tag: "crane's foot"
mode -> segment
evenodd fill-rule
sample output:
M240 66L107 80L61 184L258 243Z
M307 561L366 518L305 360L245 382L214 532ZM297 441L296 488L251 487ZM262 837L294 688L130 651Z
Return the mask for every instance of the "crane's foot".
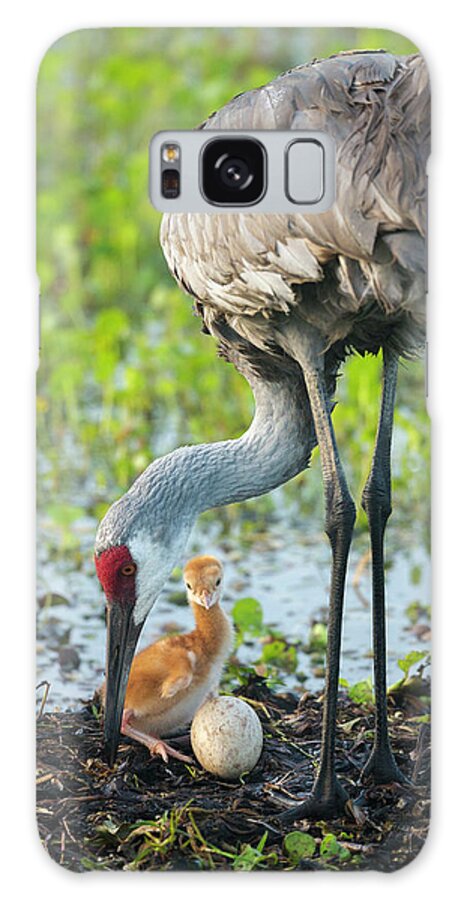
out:
M377 784L389 784L393 782L401 784L410 785L410 781L401 771L389 747L385 748L374 747L361 773L361 781L371 781Z
M306 818L310 819L325 820L333 819L348 815L357 819L358 813L353 802L335 777L328 784L319 786L317 781L311 794L307 799L286 810L278 816L279 821L285 824L289 824L297 820Z

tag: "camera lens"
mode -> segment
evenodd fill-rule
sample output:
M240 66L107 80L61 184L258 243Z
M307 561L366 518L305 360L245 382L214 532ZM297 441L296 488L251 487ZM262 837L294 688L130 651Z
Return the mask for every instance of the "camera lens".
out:
M203 149L202 158L202 191L208 201L218 205L251 205L262 198L265 187L265 152L263 146L257 141L248 138L234 139L235 138L211 140Z
M227 188L235 190L241 190L245 188L250 184L253 177L245 160L237 158L229 157L225 156L217 161L216 166L219 170L219 176Z

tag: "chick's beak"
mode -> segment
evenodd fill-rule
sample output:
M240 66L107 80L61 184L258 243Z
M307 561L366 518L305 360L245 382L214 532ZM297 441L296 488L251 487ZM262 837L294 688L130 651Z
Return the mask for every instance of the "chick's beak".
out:
M215 601L215 597L214 592L208 592L204 591L202 595L202 603L203 605L207 610L211 608Z
M131 605L123 602L112 601L107 607L106 685L104 724L104 754L110 766L114 764L118 746L121 722L128 679L131 665L143 622L137 625L133 617L133 609Z

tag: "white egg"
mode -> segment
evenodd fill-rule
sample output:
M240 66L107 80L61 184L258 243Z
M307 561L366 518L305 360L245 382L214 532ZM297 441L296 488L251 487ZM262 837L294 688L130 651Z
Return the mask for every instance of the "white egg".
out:
M237 779L244 773L252 770L260 757L263 744L263 733L259 718L250 705L237 697L229 696L219 696L205 702L196 713L191 726L191 742L195 755L202 766L208 771L222 778L232 780Z

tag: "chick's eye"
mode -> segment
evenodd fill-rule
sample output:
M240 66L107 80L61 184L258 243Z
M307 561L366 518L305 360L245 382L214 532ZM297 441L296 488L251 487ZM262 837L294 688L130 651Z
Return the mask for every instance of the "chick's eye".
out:
M121 568L121 574L125 576L130 576L134 575L136 571L136 567L135 564L127 564Z
M186 586L188 590L191 590L192 589L190 584L187 582L186 581Z
M219 586L221 582L221 578L218 578L216 582L216 585L214 586L218 587Z

